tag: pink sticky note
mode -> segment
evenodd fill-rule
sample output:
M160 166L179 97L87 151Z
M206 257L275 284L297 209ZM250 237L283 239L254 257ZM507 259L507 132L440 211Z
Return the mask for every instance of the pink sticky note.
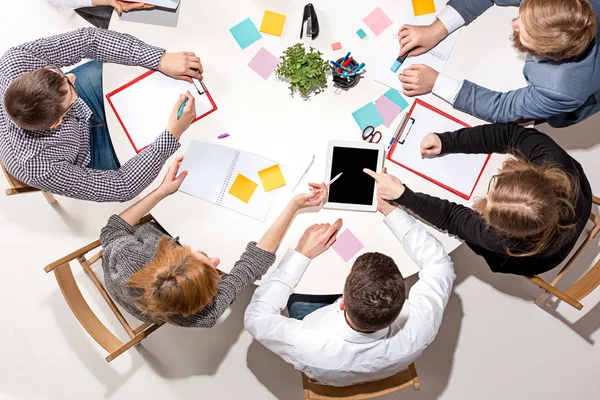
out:
M345 262L347 262L355 256L364 246L355 236L348 228L344 232L337 236L337 239L331 247L336 251Z
M273 72L279 64L279 59L273 55L264 48L261 48L250 62L248 65L251 68L262 77L266 80Z
M380 7L378 7L363 19L365 23L371 30L377 36L392 24L391 20Z
M331 44L332 50L336 51L341 49L342 47L341 43L340 42L336 42Z
M389 128L393 122L403 109L395 103L386 96L381 96L375 103L376 108L384 119L384 126Z

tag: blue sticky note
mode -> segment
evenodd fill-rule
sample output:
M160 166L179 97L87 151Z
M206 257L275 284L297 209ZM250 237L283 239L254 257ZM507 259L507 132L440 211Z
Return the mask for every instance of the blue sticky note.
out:
M406 100L397 90L393 89L389 89L385 94L384 92L384 96L388 98L404 110L405 109L409 106L409 104Z
M230 27L230 31L236 41L241 48L244 49L252 44L258 40L262 38L262 36L250 18L248 18L231 28Z
M356 32L360 39L362 39L366 37L367 35L363 29L362 28L356 31Z
M384 123L384 119L378 110L373 102L367 104L353 113L351 114L359 126L362 131L368 126L372 126L376 128Z

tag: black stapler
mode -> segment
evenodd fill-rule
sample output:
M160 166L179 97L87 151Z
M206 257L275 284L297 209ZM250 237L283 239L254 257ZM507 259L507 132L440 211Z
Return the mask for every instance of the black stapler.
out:
M306 32L306 37L312 38L313 40L317 38L319 34L319 24L315 9L313 5L310 3L304 7L302 26L301 29L300 38L302 39L305 30Z

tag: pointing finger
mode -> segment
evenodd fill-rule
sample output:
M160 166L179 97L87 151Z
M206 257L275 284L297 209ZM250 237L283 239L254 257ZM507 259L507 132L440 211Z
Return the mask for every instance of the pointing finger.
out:
M379 175L373 171L369 169L365 168L364 170L363 168L363 172L372 177L377 183L379 180Z

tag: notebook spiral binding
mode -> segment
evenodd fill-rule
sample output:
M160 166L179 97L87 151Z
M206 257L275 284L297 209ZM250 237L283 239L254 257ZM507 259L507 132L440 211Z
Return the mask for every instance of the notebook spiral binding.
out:
M237 163L240 154L240 150L236 151L234 156L231 162L225 179L217 200L216 204L220 205L226 193L229 186L230 180Z

